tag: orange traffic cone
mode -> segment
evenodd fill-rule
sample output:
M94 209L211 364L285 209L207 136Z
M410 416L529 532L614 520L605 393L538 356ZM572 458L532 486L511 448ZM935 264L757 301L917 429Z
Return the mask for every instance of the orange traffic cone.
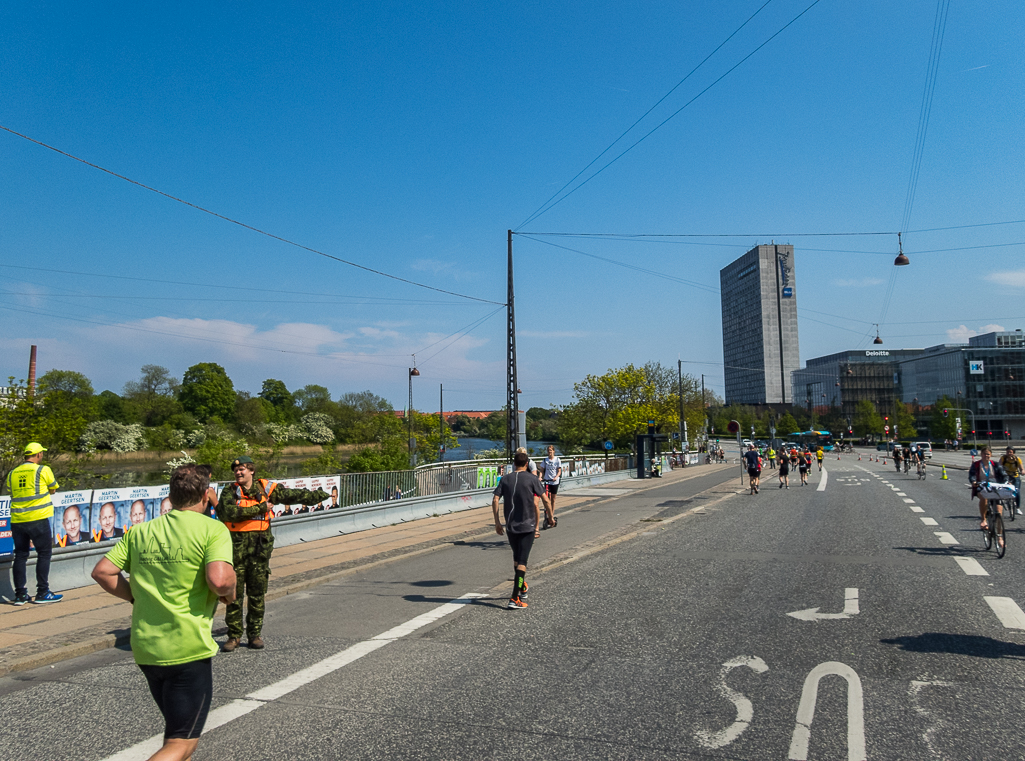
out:
M859 461L862 461L862 457L859 453Z
M882 463L885 467L887 463L885 458Z

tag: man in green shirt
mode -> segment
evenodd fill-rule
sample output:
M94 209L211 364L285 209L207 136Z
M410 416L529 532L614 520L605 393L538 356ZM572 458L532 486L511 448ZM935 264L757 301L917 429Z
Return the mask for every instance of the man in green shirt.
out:
M147 679L151 693L165 719L164 745L150 760L183 761L190 758L197 745L209 711L213 692L211 658L219 650L211 634L212 621L218 601L228 604L234 601L236 577L232 564L232 548L229 532L220 522L202 515L209 478L198 472L196 464L178 466L171 475L169 496L173 509L167 514L134 527L98 562L91 575L107 593L133 603L131 642L134 658Z

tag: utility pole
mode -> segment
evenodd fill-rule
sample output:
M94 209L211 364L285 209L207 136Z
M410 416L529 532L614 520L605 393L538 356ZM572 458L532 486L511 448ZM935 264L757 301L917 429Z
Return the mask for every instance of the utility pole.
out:
M511 462L518 438L518 382L517 375L514 297L513 258L513 232L510 228L507 232L508 265L507 300L507 418L506 441L506 456Z
M689 448L687 445L687 431L684 410L684 403L682 381L682 359L678 358L678 384L680 427L680 440L681 451L684 455Z
M706 445L708 441L708 430L707 409L707 405L705 393L705 377L703 373L701 376L702 396L703 429L703 433L705 440ZM706 450L707 452L707 445Z
M439 384L439 463L444 459L445 450L444 445L444 414L443 391L443 384Z

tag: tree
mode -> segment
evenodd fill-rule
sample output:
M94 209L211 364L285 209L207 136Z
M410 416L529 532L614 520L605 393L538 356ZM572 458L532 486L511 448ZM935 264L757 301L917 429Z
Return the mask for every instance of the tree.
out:
M98 406L93 395L93 388L89 380L82 374L74 371L50 370L40 378L37 386L36 411L39 423L48 428L50 435L49 444L63 451L74 451L82 434L90 422L96 419Z
M80 373L74 371L58 370L54 369L49 371L39 378L36 391L41 395L60 393L83 400L91 400L94 394L93 386L87 377Z
M882 436L884 423L875 406L870 400L862 400L857 403L852 421L855 435L860 437L875 436Z
M123 390L125 402L125 415L148 426L160 425L173 415L182 411L177 398L180 385L177 379L171 376L168 368L149 364L142 367L140 380L126 383Z
M95 397L97 408L96 414L99 419L107 419L123 424L131 422L138 422L134 419L131 419L124 399L116 393L109 390L105 390Z
M796 420L790 412L786 412L776 421L777 436L781 437L785 437L793 433L799 432L801 430Z
M447 448L458 447L458 441L452 433L450 428L446 425L443 438L438 416L429 414L424 414L413 411L412 416L413 426L413 435L416 441L416 458L418 463L434 462L438 459L439 451L442 444Z
M303 413L320 412L330 414L329 409L332 404L330 393L326 387L310 384L296 391L293 395L295 403Z
M937 439L952 440L957 438L956 419L965 414L959 411L951 411L945 418L943 414L944 409L951 410L957 405L948 396L944 395L933 404L930 426L931 436Z
M284 382L276 379L267 379L263 383L259 397L270 403L272 407L270 417L272 422L283 423L291 423L296 421L297 415L297 410L294 397L288 390Z
M915 441L918 437L917 426L915 418L911 411L910 406L897 400L894 404L894 413L890 420L891 432L896 428L897 433L901 439Z
M231 419L235 408L236 395L233 385L224 368L215 363L199 363L189 368L183 377L179 394L179 400L183 408L204 423L214 418L226 421Z

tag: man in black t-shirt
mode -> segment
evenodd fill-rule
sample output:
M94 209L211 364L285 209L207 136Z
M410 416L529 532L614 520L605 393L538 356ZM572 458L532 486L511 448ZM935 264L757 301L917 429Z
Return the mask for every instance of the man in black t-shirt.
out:
M522 609L527 607L526 601L528 586L525 581L527 563L534 539L539 536L540 511L538 505L539 499L544 503L546 515L551 509L539 478L527 470L529 459L527 453L517 452L514 458L514 471L503 476L494 490L492 504L496 533L500 535L507 534L514 558L514 588L507 607L511 609ZM504 529L499 516L499 502L501 498L505 522Z
M761 459L753 444L748 445L748 451L744 454L744 458L749 476L749 481L752 495L757 494L759 490L759 480L761 469Z

